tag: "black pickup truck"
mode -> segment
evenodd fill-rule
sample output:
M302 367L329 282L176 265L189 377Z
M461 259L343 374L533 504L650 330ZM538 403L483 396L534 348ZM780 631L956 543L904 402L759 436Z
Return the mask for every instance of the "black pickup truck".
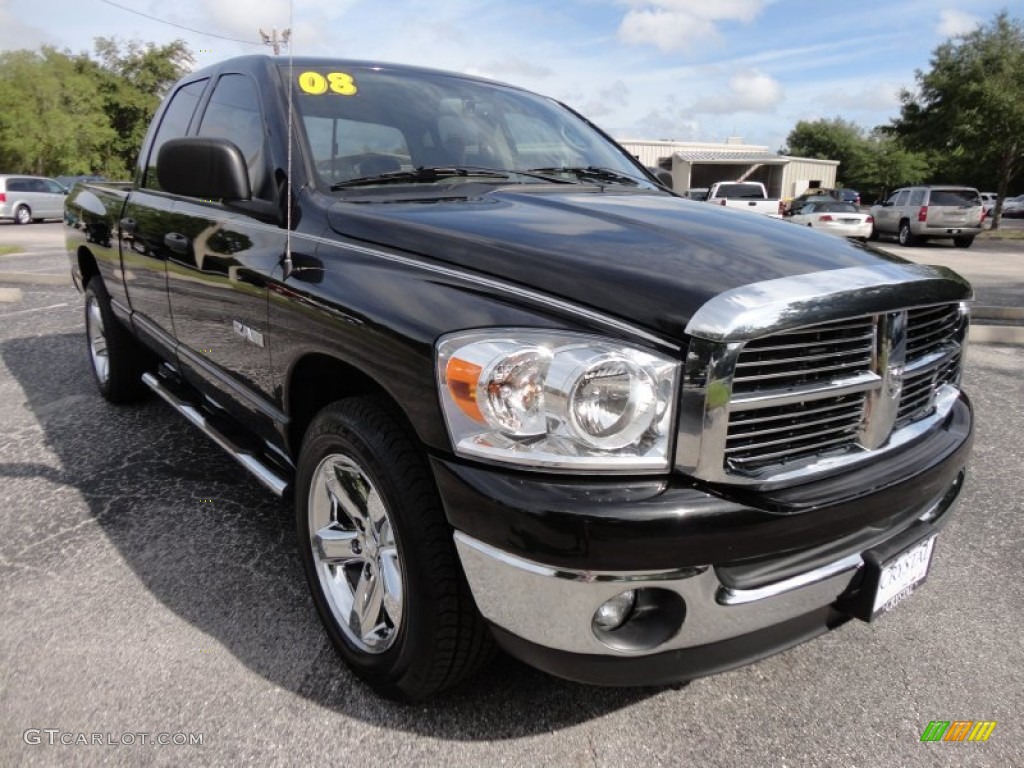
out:
M914 265L854 243L677 197L595 126L562 104L509 86L457 74L366 62L252 56L191 73L172 90L152 122L130 190L80 183L69 194L65 219L72 276L85 298L85 327L92 369L103 397L122 404L153 391L208 435L275 494L293 496L299 545L316 608L344 660L382 695L416 700L463 680L498 647L554 675L603 685L650 685L684 680L761 658L856 618L870 621L902 602L926 577L937 537L962 486L972 437L972 407L960 387L971 287L947 269Z

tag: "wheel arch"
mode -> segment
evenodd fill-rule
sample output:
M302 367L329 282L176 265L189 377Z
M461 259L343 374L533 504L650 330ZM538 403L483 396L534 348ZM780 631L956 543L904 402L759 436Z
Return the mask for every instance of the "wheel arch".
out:
M389 390L374 377L358 367L337 357L320 352L310 352L298 359L291 367L284 392L285 408L289 416L287 440L290 454L297 459L306 432L317 413L330 403L358 396L375 395L382 399L411 435L418 440L417 434L407 414Z
M93 253L84 245L78 248L77 253L77 262L83 289L94 276L99 276L100 272L97 261Z

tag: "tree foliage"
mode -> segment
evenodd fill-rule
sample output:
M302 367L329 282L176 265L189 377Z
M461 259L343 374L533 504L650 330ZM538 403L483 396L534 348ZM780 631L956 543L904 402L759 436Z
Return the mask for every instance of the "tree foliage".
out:
M113 39L98 38L95 59L84 53L76 55L45 46L38 51L19 50L0 53L0 171L46 175L102 173L113 178L128 178L152 115L169 87L186 72L194 60L183 40L160 46L132 42L124 45Z
M787 138L787 154L800 157L836 160L840 161L840 171L844 180L851 184L860 177L866 161L867 148L863 130L853 122L838 117L831 119L798 122Z
M917 87L915 91L905 90L901 93L901 115L891 126L892 132L913 149L939 153L943 159L944 180L996 186L1001 201L1010 185L1024 170L1024 23L1002 11L988 24L942 43L933 52L930 71L916 73Z
M897 185L923 182L932 170L926 154L909 150L895 138L878 131L868 133L855 122L837 118L798 122L787 138L787 146L783 153L800 157L839 160L839 175L846 186L857 189L869 196L880 196Z

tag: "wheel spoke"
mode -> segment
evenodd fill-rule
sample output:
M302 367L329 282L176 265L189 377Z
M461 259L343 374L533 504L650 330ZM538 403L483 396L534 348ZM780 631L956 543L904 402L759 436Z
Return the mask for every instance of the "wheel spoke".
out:
M318 530L314 537L314 545L322 562L329 565L341 566L356 560L361 560L362 556L354 550L353 545L359 539L359 534L354 531L344 531L331 527L326 527Z
M373 645L375 639L371 636L377 626L383 602L383 591L381 582L375 569L368 564L361 572L353 597L352 613L350 617L350 628L367 644Z
M353 527L362 532L367 531L370 527L370 517L367 510L368 495L370 494L370 487L358 470L335 463L325 465L324 471L327 475L326 484L329 493L337 503L339 512L344 513Z
M398 551L396 547L388 547L380 550L379 555L379 570L384 589L383 607L391 621L396 631L401 623L403 597L401 569Z

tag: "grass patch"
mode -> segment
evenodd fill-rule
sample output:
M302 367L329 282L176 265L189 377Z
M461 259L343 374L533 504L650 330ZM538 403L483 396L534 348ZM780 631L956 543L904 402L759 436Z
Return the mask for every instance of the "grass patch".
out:
M8 245L0 245L0 256L20 252L24 249L18 246Z
M1024 229L1001 229L997 230L985 230L977 236L984 240L1003 240L1024 241Z

